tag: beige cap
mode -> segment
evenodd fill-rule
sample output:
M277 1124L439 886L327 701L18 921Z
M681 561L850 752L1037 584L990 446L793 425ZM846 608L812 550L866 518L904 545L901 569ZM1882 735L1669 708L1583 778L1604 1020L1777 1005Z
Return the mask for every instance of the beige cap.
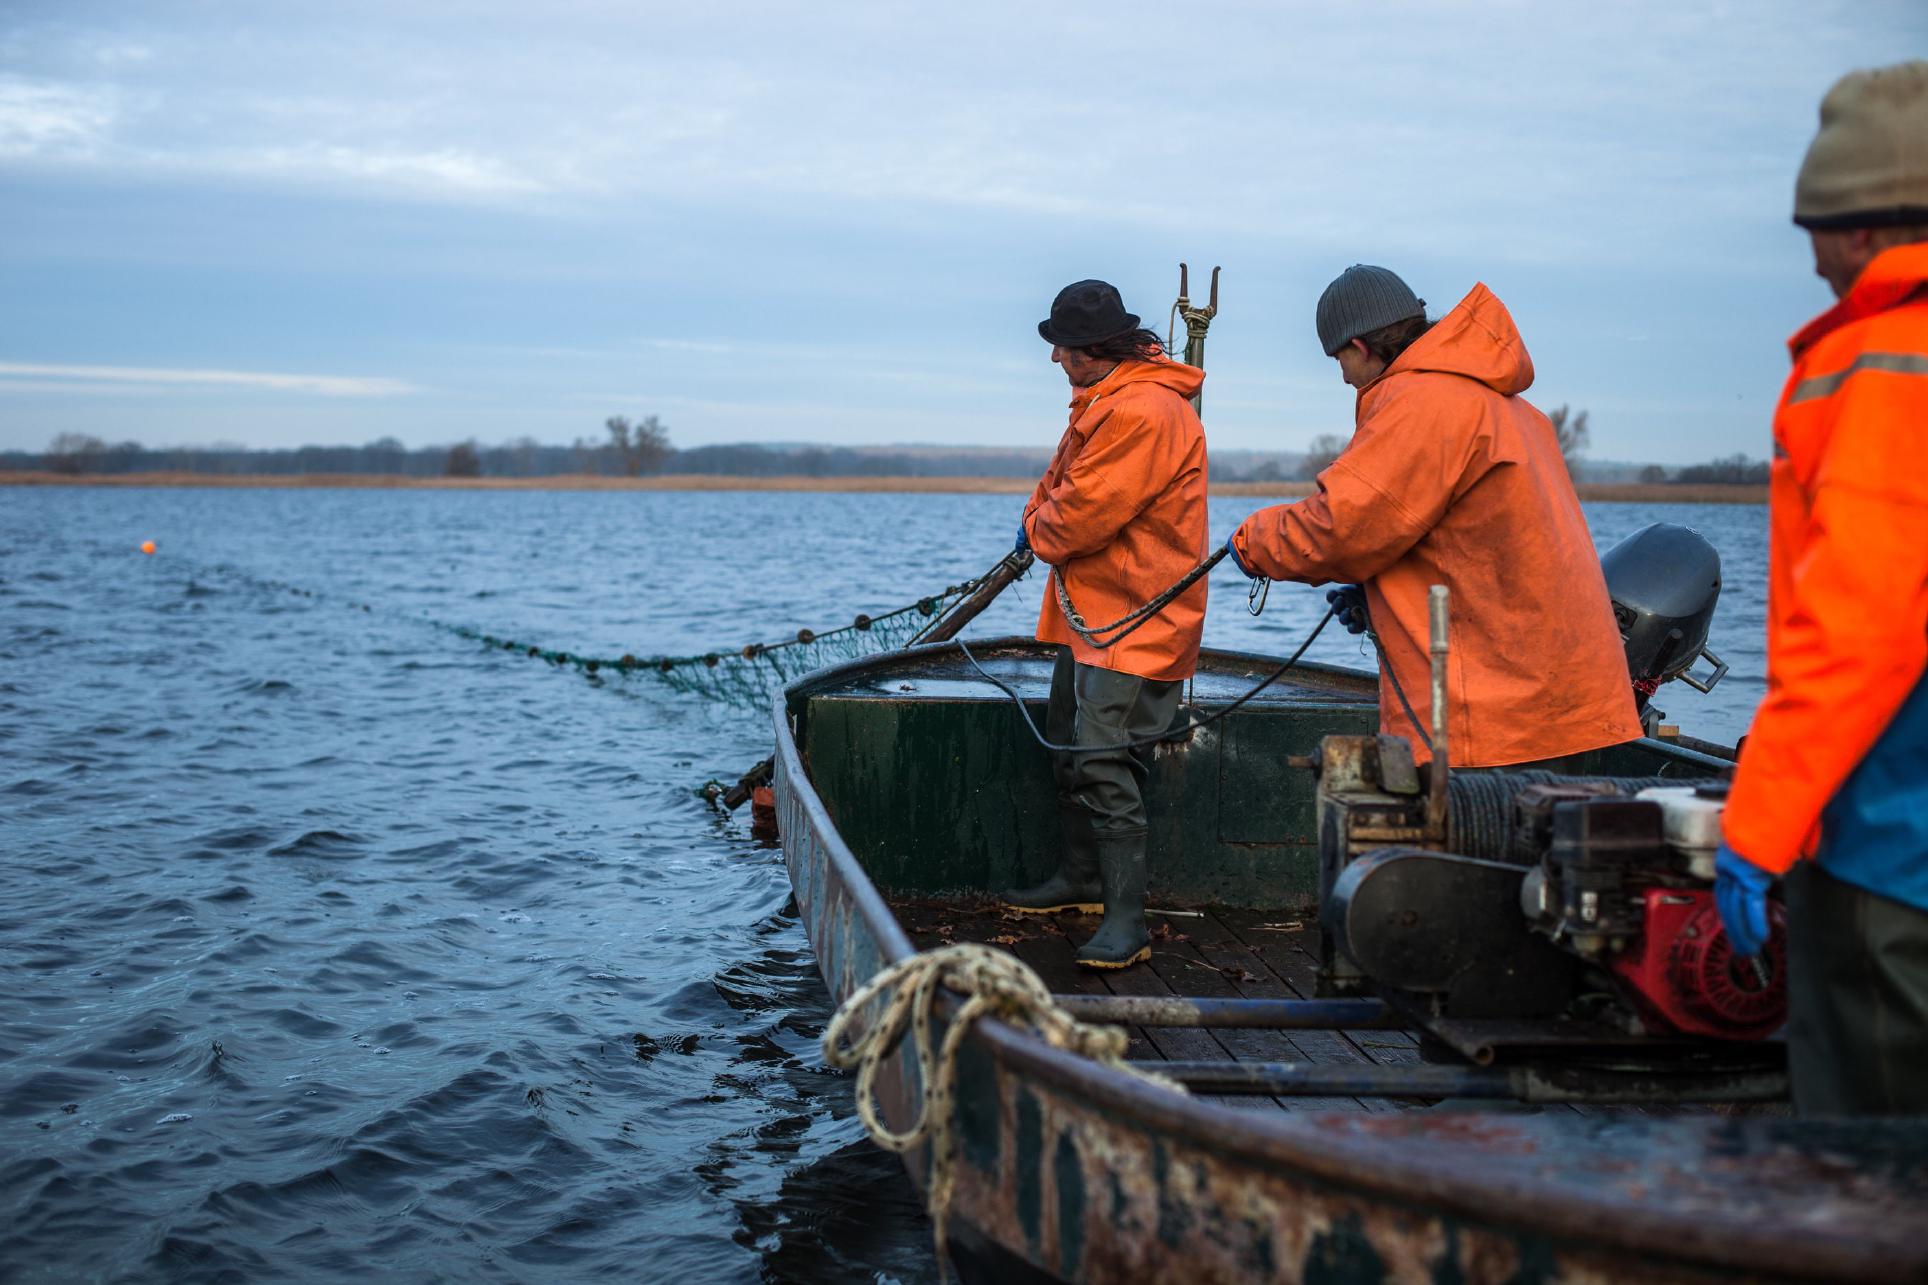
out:
M1928 222L1928 61L1914 60L1887 67L1854 71L1840 79L1822 100L1819 131L1807 152L1796 182L1794 223L1811 230L1883 226Z

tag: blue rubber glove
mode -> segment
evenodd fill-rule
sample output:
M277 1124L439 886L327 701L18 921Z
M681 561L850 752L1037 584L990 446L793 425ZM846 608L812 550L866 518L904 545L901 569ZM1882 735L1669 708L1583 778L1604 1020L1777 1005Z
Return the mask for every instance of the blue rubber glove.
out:
M1031 552L1031 545L1022 518L1018 525L1014 553L1019 554Z
M1350 634L1359 635L1368 632L1371 623L1363 586L1354 584L1340 586L1327 592L1326 599L1333 606L1335 618Z
M1774 878L1723 842L1717 849L1715 899L1724 926L1737 954L1743 957L1757 956L1766 944L1769 934L1767 894Z
M1232 562L1240 572L1249 578L1254 579L1260 579L1262 574L1251 569L1242 561L1234 545L1237 532L1236 530L1228 538L1224 546Z

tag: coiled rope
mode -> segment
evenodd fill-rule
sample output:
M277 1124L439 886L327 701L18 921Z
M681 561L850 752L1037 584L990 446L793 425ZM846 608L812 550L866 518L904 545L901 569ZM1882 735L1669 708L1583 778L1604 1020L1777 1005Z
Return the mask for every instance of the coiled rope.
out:
M948 1212L955 1182L954 1110L957 1051L976 1020L989 1015L1036 1033L1050 1045L1182 1094L1183 1086L1125 1061L1125 1029L1081 1023L1058 1005L1039 976L1014 955L983 944L959 943L916 954L879 972L842 1004L821 1037L824 1057L833 1068L857 1070L856 1101L859 1115L872 1140L897 1154L910 1151L929 1140L930 1158L927 1203L940 1273L945 1273ZM922 1097L912 1123L902 1131L893 1131L882 1119L875 1096L875 1080L884 1061L900 1046L908 1029L914 1040L912 1060L905 1077L922 1083ZM940 1046L933 1052L930 1025L941 986L968 997L952 1018ZM854 1030L872 1003L888 995L879 1019L857 1034Z
M1523 865L1535 865L1542 854L1533 836L1516 827L1518 795L1532 785L1549 785L1596 790L1612 796L1631 797L1647 788L1682 785L1682 779L1653 776L1635 777L1577 776L1540 769L1498 771L1461 771L1449 778L1448 850L1462 855Z

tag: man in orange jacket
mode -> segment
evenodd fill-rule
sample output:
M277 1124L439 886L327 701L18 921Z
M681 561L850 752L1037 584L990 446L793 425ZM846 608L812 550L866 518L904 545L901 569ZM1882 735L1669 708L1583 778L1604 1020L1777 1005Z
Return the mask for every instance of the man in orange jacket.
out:
M1024 508L1016 543L1049 564L1078 616L1096 625L1114 622L1168 589L1202 560L1208 548L1207 457L1202 427L1190 400L1201 388L1205 372L1166 359L1157 336L1126 311L1115 287L1089 279L1064 288L1038 329L1073 388L1070 423L1045 474ZM1048 707L1047 739L1079 750L1053 752L1063 843L1059 869L1042 884L1006 894L1007 904L1024 912L1049 912L1069 908L1105 912L1099 931L1076 955L1079 965L1113 970L1149 957L1150 941L1143 914L1148 862L1148 817L1142 794L1146 753L1126 746L1169 731L1199 651L1207 593L1203 578L1142 626L1119 639L1085 637L1065 618L1056 585L1046 592L1036 637L1059 646Z
M1623 648L1594 546L1550 422L1521 396L1533 380L1533 365L1506 307L1481 284L1435 324L1405 282L1385 268L1356 264L1327 287L1315 314L1321 344L1358 392L1355 436L1319 478L1313 497L1256 512L1226 543L1244 573L1309 583L1358 582L1334 593L1348 628L1361 633L1368 615L1382 649L1381 728L1410 738L1421 762L1431 757L1425 728L1416 725L1406 701L1424 701L1430 683L1428 593L1434 583L1450 589L1448 700L1454 764L1481 767L1546 761L1633 739L1641 734Z
M1725 843L1717 855L1717 901L1739 954L1756 955L1768 940L1768 889L1782 875L1787 896L1790 1069L1796 1107L1804 1114L1928 1113L1928 242L1928 62L1916 61L1843 77L1822 101L1819 128L1796 181L1794 222L1809 232L1816 267L1839 301L1790 340L1794 365L1773 420L1767 693L1743 750L1724 817Z

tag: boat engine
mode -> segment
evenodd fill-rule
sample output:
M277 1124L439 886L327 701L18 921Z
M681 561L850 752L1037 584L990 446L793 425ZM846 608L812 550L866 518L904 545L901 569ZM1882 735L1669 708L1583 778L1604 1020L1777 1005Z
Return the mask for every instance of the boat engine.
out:
M1421 780L1403 740L1386 737L1328 737L1321 745L1319 806L1323 925L1321 995L1379 994L1450 1045L1490 1059L1495 1042L1611 1045L1760 1040L1779 1029L1786 1010L1784 918L1776 902L1768 948L1752 961L1736 956L1714 904L1711 881L1726 783L1614 777L1563 777L1544 772L1464 773L1450 778L1445 832L1427 829Z
M1649 705L1660 685L1678 679L1704 693L1710 691L1727 672L1727 666L1706 647L1721 586L1720 555L1706 539L1687 527L1655 522L1621 540L1601 558L1601 565L1626 653L1638 709L1647 735L1654 735L1665 713ZM1708 677L1698 678L1690 672L1703 656L1713 668Z
M1582 959L1609 971L1621 995L1648 1030L1735 1040L1760 1039L1781 1026L1786 1008L1784 915L1778 902L1770 906L1771 938L1762 955L1746 961L1736 955L1715 905L1711 887L1725 782L1699 786L1647 788L1630 798L1596 798L1564 802L1552 809L1550 842L1543 858L1525 872L1519 891L1528 926Z

